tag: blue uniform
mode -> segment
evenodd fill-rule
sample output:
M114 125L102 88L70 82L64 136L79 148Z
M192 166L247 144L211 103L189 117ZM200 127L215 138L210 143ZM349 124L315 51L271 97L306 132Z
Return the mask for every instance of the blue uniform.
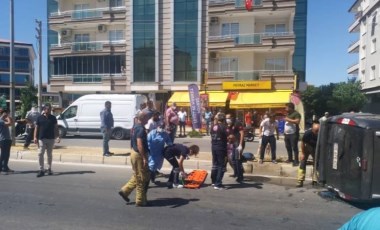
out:
M173 144L167 132L164 131L158 132L156 128L148 133L148 138L147 136L148 141L149 151L149 158L148 160L149 164L149 168L151 172L155 172L157 169L161 169L164 160L163 153L163 152L165 145L171 145Z

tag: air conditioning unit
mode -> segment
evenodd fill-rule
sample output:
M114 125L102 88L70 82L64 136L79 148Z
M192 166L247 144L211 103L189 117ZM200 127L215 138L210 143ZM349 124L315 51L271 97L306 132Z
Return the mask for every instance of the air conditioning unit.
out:
M105 32L106 32L107 28L106 25L98 25L98 31L102 33Z
M61 30L60 34L62 37L66 37L71 36L71 31L72 33L71 29L64 29L62 30Z
M209 58L214 59L218 59L220 57L219 53L215 52L211 52L210 51Z
M219 18L217 17L211 17L210 20L210 24L218 24L219 22Z

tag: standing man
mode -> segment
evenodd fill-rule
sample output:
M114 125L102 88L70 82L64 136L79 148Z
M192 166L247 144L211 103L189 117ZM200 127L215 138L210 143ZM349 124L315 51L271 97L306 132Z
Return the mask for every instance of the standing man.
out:
M261 164L263 163L264 155L265 150L268 143L270 144L271 149L271 153L272 163L277 164L276 157L276 138L279 140L278 123L275 119L275 118L274 114L270 114L268 118L263 121L260 126L260 135L262 138L261 143L260 154L260 158L259 163ZM276 137L275 139L274 133L276 132Z
M101 131L103 135L103 156L109 157L114 153L109 152L109 141L111 136L113 125L114 127L114 122L113 115L111 111L111 103L110 101L106 101L105 104L105 109L100 112L101 124Z
M43 108L43 113L37 118L36 125L34 132L34 143L39 145L39 167L40 171L38 172L37 177L41 177L45 175L44 162L44 154L46 149L47 155L48 166L47 171L48 175L52 175L52 169L51 171L52 161L52 153L54 145L56 138L59 144L60 140L58 129L57 120L55 116L51 115L51 104L45 104Z
M255 136L256 128L259 128L259 119L260 121L259 115L255 109L253 112L251 122L252 120L252 127L254 136Z
M226 126L227 135L233 135L235 139L235 146L237 146L236 150L238 154L236 155L234 160L236 161L235 165L237 165L242 168L242 154L245 147L244 134L244 128L242 123L238 121L236 121L232 114L227 114L226 116L226 120L227 128ZM232 176L237 177L236 181L240 183L243 181L243 173L240 174L242 175L234 175ZM241 170L237 169L233 170L236 171L242 171L242 169Z
M287 150L288 156L288 160L286 160L286 163L290 163L293 162L293 166L298 166L299 164L299 152L298 148L299 128L299 124L301 119L301 115L295 110L295 105L292 103L287 103L286 106L285 110L287 111L287 115L285 119L284 136L285 134L285 145ZM294 153L294 157L293 159L293 154L291 153Z
M26 114L25 120L27 123L27 136L24 145L24 149L28 149L28 148L30 144L33 139L34 135L35 125L38 117L41 115L38 110L38 106L34 104L30 111Z
M250 111L248 111L245 115L244 119L245 121L245 126L249 131L252 127L252 115Z
M169 135L173 143L176 135L177 128L179 121L179 117L178 117L176 109L177 109L176 104L174 101L171 106L171 107L168 108L165 113L165 126L169 133Z
M142 112L144 112L145 113L147 117L146 118L147 120L151 119L154 114L155 110L154 108L154 104L153 101L149 100L148 100L146 104L146 106L143 110L142 108Z
M206 107L204 114L204 116L206 127L206 133L209 137L210 134L211 122L213 115L213 114L210 109L209 107Z
M186 124L187 114L186 112L182 107L178 113L179 122L179 126L180 132L179 137L184 137L186 136L186 132L185 128ZM182 129L183 131L183 136L182 133Z
M10 155L10 151L12 142L9 130L9 126L11 126L13 122L13 121L8 115L7 111L6 111L1 108L0 109L0 147L1 151L0 162L0 172L2 171L6 173L10 173L15 172L9 168L8 165Z
M316 147L318 136L320 125L316 123L314 123L311 129L310 129L305 132L301 142L301 161L300 166L298 172L298 182L297 187L303 187L303 183L305 179L306 168L306 164L309 157L311 155L314 161L314 159ZM316 184L316 178L313 178L313 180L312 185Z
M128 197L132 191L136 188L136 201L135 205L139 207L143 206L147 206L147 192L149 184L150 175L148 165L148 149L147 134L144 126L146 121L146 113L140 112L137 117L137 121L133 128L133 132L131 138L131 163L133 171L133 174L130 180L123 186L119 192L119 194L127 203L130 201Z
M212 166L211 175L212 185L214 189L219 190L223 189L222 184L222 180L224 175L225 167L225 160L227 156L227 133L226 128L224 124L225 116L223 113L219 113L215 119L218 122L212 126L211 133L211 140L212 162Z

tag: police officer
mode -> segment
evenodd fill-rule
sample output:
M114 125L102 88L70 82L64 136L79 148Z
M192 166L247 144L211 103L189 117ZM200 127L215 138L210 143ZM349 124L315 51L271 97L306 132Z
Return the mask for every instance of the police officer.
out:
M212 161L212 165L211 176L212 184L216 190L223 189L222 185L222 181L225 169L225 159L227 155L227 135L226 128L224 124L225 116L223 113L219 113L216 117L216 123L212 127L211 132L211 139Z
M240 183L243 181L243 168L241 158L242 160L242 153L245 147L244 134L244 127L242 123L234 119L233 115L231 114L227 114L226 117L226 123L227 125L226 130L228 135L233 135L235 138L235 145L237 146L236 150L229 161L231 165L234 170L234 174L233 176L237 178L236 181Z
M119 192L119 194L127 203L130 201L128 197L131 192L136 188L136 206L147 206L147 190L149 185L149 181L150 177L148 165L148 151L147 134L144 126L147 121L147 116L144 112L140 112L137 117L137 123L133 126L133 132L131 138L131 162L132 168L134 172L130 180L123 186Z
M306 165L308 158L311 155L314 161L314 159L315 153L318 136L320 125L316 123L314 123L311 129L307 130L304 134L301 144L301 161L300 166L298 172L298 180L297 187L303 187L303 183L305 179ZM314 177L313 180L313 186L316 182L316 180Z

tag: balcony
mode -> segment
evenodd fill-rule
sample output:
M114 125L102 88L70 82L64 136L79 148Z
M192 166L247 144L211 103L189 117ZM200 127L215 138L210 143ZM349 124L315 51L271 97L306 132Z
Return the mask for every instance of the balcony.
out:
M356 18L354 22L350 25L349 29L349 33L353 33L360 32L360 24L361 18Z
M214 16L216 14L225 15L226 13L230 13L237 12L246 13L247 11L245 7L245 0L209 0L209 13ZM295 8L296 5L295 0L279 0L275 1L269 0L252 0L252 11L271 11L279 9L284 9Z
M349 45L348 52L349 53L357 53L359 52L360 44L360 40L356 40L358 41L353 42Z
M107 52L105 53L114 52L125 52L126 50L126 41L124 40L119 40L115 41L102 41L80 42L76 42L57 44L52 44L50 48L50 55L55 56L53 55L73 54L77 53L100 52Z
M58 12L54 12L50 13L49 18L49 24L53 26L54 25L61 25L72 22L72 23L86 21L86 22L91 21L113 21L117 19L125 19L126 6L120 7L111 7L99 8L83 10L77 10Z
M209 80L218 79L223 80L221 81L230 80L235 80L239 81L239 80L243 81L250 80L261 80L265 76L294 76L294 74L292 70L254 70L250 71L232 71L212 72L208 72Z
M293 32L271 32L269 33L264 33L243 34L231 35L223 35L209 36L209 49L217 49L232 48L242 46L282 46L286 45L291 46L295 45L295 37Z
M359 72L359 63L358 62L351 64L347 69L347 74L358 74Z

